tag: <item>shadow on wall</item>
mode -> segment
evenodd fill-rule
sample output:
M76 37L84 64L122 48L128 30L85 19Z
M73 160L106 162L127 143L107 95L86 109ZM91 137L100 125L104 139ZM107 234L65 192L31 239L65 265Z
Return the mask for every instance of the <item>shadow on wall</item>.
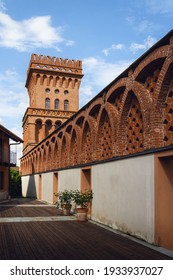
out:
M37 198L36 186L35 179L34 175L30 175L29 177L28 186L26 194L26 198L27 197Z

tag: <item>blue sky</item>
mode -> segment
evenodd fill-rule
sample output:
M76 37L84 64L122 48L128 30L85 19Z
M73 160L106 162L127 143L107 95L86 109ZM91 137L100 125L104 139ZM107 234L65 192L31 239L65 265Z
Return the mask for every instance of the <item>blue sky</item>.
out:
M31 0L27 1L23 0L0 0L0 114L0 123L22 138L22 118L29 103L25 84L26 74L31 54L34 53L72 59L79 59L83 61L83 69L84 77L81 84L80 93L80 107L86 103L157 41L173 28L173 0L167 0L77 0Z

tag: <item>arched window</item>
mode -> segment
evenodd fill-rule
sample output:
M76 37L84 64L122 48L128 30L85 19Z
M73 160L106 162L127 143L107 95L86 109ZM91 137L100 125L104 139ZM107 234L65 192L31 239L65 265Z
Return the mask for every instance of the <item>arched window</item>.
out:
M50 109L50 100L51 99L47 98L45 100L45 107L46 109Z
M61 126L61 121L56 121L55 126L56 130L57 129Z
M52 126L52 122L49 120L48 119L45 123L45 136L47 137L49 134L51 130Z
M54 104L54 109L58 109L59 111L59 99L55 99Z
M67 112L69 105L69 101L68 100L64 100L64 110L66 110Z
M65 90L64 93L66 95L70 94L69 93L68 90Z
M42 130L41 132L42 128L42 121L40 120L36 120L35 127L35 137L36 143L40 142L42 138Z

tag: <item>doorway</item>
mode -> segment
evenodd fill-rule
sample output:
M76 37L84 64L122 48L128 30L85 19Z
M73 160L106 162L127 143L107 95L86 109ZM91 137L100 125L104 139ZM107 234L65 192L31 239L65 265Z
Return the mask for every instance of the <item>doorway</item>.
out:
M39 176L38 179L38 199L41 200L42 198L42 175L41 174L37 175Z
M164 154L165 156L156 157L155 166L155 240L156 244L160 246L168 249L173 251L173 194L173 155Z
M59 192L58 191L58 172L55 172L53 175L53 203L56 203L58 199L56 195L55 197L55 193Z
M90 168L86 167L88 168L83 168L81 171L81 190L82 192L91 190L92 189L91 182L91 168L89 167ZM90 202L88 209L88 218L91 219L92 211L92 202Z

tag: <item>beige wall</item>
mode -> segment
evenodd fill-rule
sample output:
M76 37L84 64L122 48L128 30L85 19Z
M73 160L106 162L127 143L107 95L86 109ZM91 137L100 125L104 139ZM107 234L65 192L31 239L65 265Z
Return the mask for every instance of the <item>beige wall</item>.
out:
M72 169L60 171L58 177L58 187L59 191L61 191L65 189L71 190L80 189L80 174L81 169L79 168L75 169Z
M92 204L92 219L98 222L102 223L111 227L141 238L150 242L154 242L154 156L151 155L132 158L101 164L95 165L91 167L91 184L94 194L94 198ZM80 189L81 183L81 169L79 168L60 171L58 173L58 191L61 191L65 189ZM42 192L42 200L53 203L53 182L54 172L42 173ZM22 185L23 195L38 196L38 175L34 175L30 177L26 176L22 177Z
M154 161L153 156L143 156L134 158L121 160L113 162L93 166L92 171L92 187L94 194L94 198L92 206L92 219L124 232L137 236L150 242L153 242L154 238Z

